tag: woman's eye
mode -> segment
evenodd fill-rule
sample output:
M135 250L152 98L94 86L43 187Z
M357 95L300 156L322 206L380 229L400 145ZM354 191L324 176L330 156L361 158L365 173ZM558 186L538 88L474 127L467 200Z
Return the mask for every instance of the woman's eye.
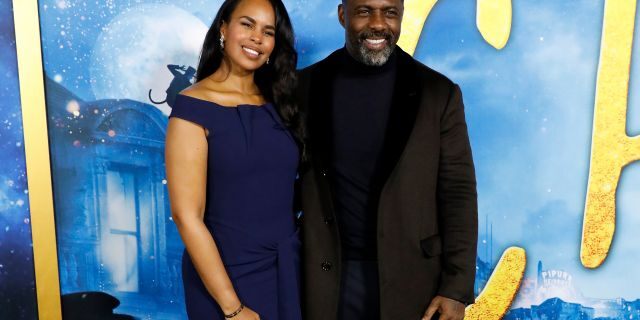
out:
M253 26L249 23L245 22L241 22L241 25L248 28L250 28Z
M265 32L265 35L272 37L276 35L272 32Z

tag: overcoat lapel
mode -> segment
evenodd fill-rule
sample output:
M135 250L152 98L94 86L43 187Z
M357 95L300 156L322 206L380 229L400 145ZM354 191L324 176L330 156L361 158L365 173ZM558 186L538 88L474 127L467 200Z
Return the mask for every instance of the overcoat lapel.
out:
M379 177L381 180L380 186L385 186L401 158L414 127L419 105L419 98L415 68L415 63L409 55L397 47L397 70L391 109L390 109L388 122L383 149L382 165Z
M383 156L380 169L374 179L380 179L374 184L380 187L385 185L397 165L406 146L414 126L419 104L420 95L418 91L414 59L397 46L397 69L392 102L389 114L388 124L383 147ZM333 123L332 119L333 107L333 85L339 65L338 61L340 51L336 51L316 67L312 74L309 93L309 116L311 156L313 165L321 174L326 174L331 166L333 143Z
M307 111L308 115L310 160L318 182L318 191L322 200L321 202L323 218L326 223L335 219L335 213L331 188L328 178L329 168L331 168L333 137L332 105L333 87L334 80L336 76L338 50L314 67L310 75L309 83ZM336 243L338 241L336 233ZM340 249L338 246L338 253Z
M336 51L325 60L316 68L311 76L310 88L309 105L310 144L311 148L313 165L321 172L326 172L330 167L332 157L333 133L333 123L332 118L333 108L332 104L333 90L333 83L336 76L338 55L339 51Z

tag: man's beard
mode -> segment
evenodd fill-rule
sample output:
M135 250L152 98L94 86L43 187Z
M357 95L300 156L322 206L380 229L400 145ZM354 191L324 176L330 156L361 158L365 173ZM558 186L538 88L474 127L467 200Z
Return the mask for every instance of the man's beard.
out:
M354 58L365 65L372 66L381 66L386 63L393 52L395 45L395 36L389 32L375 32L365 31L352 38L351 43L353 49ZM372 50L367 47L365 43L367 38L384 38L386 41L386 46L379 50Z

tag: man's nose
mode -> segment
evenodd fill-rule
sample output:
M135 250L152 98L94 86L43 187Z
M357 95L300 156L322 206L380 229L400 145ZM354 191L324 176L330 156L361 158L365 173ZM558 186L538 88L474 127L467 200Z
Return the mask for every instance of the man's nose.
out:
M370 17L368 25L371 30L377 31L381 31L386 30L387 26L387 24L384 15L381 11L375 11Z

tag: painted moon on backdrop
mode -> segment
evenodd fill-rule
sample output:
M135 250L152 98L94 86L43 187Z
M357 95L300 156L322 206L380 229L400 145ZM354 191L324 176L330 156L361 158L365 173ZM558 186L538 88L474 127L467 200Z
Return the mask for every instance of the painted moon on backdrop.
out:
M149 90L152 90L154 100L164 101L165 91L174 77L166 66L171 64L192 66L196 69L202 43L208 28L201 20L183 9L170 5L140 5L119 15L103 28L92 51L90 73L93 92L97 99L130 99L151 104L149 100ZM170 108L167 103L156 105L164 114L169 114Z

